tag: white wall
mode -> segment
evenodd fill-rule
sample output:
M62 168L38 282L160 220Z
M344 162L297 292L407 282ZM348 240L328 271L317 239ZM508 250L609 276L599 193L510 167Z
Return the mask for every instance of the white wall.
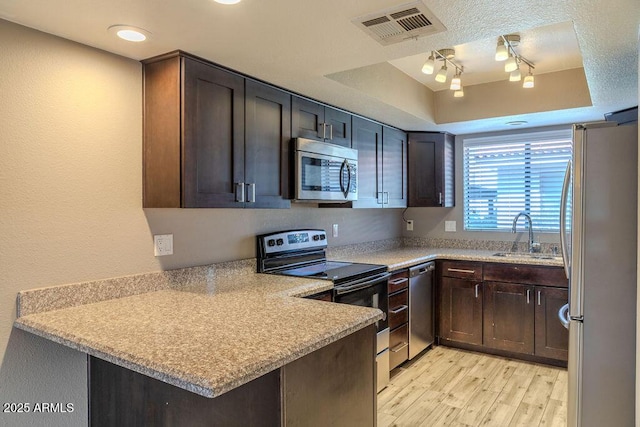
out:
M253 257L255 253L255 234L297 227L329 227L334 223L340 224L340 236L329 240L330 246L401 236L400 210L375 210L321 209L297 205L289 210L155 209L143 210L141 206L142 110L141 65L137 62L0 20L0 402L50 402L73 403L76 410L71 414L27 414L11 416L0 412L0 425L41 426L70 426L86 424L86 356L13 328L16 295L19 290ZM158 258L153 257L152 234L174 233L174 256Z

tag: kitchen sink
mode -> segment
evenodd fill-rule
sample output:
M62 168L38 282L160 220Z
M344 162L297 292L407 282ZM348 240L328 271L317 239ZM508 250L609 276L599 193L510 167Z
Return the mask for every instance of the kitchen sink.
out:
M501 257L514 258L522 258L545 259L554 260L557 259L561 259L562 257L558 255L546 254L537 253L519 252L498 252L493 254L493 256Z

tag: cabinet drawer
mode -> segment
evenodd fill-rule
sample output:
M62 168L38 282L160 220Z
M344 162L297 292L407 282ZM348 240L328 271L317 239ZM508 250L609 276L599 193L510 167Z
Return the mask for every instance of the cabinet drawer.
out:
M388 293L391 294L400 290L408 288L408 270L405 269L392 273L392 276L388 280Z
M394 369L408 359L408 327L406 324L396 329L390 333L390 370Z
M481 281L483 276L483 264L479 262L444 261L443 261L441 265L442 266L441 270L442 276Z
M484 264L484 281L493 281L550 286L561 287L568 287L568 282L563 268L559 267L553 267L513 264L491 263Z
M408 292L406 289L395 294L389 296L389 328L392 330L399 326L408 322Z

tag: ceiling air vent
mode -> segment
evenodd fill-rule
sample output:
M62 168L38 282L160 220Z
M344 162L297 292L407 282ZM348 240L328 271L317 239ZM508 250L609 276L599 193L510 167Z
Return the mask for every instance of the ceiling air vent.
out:
M353 19L352 22L372 37L381 44L386 46L404 41L408 39L412 39L441 32L447 30L444 26L425 5L419 1L412 3L406 4L375 13L370 14Z

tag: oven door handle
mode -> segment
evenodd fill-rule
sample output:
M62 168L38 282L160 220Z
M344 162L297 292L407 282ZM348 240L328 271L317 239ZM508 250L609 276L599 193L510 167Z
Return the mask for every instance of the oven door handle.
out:
M353 292L370 287L372 284L388 279L392 274L388 272L379 274L373 277L366 278L355 281L346 286L341 286L334 288L336 295L342 295Z

